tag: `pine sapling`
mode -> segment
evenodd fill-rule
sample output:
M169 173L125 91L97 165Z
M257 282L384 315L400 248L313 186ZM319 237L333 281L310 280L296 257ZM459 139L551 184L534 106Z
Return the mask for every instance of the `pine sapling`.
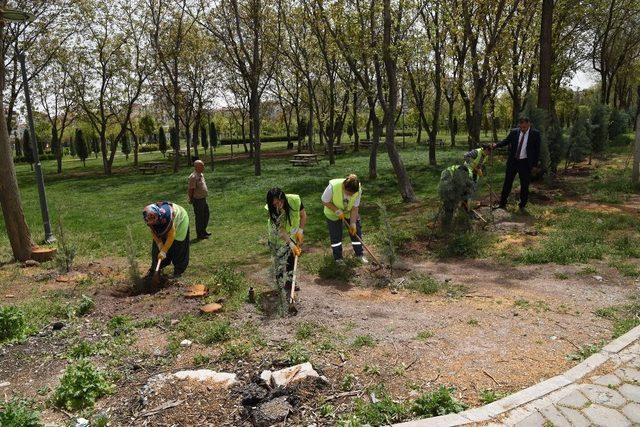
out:
M62 219L58 218L57 226L58 232L57 240L58 244L57 252L55 260L56 264L61 272L68 273L72 268L73 263L77 250L75 245L71 244L68 240L63 226Z

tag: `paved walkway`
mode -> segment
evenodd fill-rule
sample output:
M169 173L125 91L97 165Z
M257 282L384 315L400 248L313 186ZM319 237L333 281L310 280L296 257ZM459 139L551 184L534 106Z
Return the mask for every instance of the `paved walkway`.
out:
M606 346L599 352L563 374L554 377L493 403L456 414L398 424L397 427L428 427L469 425L474 424L492 426L512 426L516 427L541 426L547 427L556 426L602 426L611 427L640 425L640 325Z

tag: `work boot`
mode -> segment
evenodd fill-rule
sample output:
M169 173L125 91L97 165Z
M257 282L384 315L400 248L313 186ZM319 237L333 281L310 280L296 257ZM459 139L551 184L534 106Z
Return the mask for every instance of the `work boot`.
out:
M363 255L362 255L358 257L359 261L363 264L369 264L369 262L365 256Z

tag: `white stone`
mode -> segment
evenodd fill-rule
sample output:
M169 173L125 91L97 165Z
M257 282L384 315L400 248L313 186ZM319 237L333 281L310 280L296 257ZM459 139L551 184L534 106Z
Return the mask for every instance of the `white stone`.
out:
M541 409L540 411L545 418L552 423L554 427L562 427L571 425L555 406L551 405Z
M515 427L535 427L543 425L545 421L544 417L536 411L531 414L521 421L515 424Z
M180 346L186 348L191 346L192 345L192 341L187 339L185 339L180 342Z
M7 387L10 385L10 382L6 381L1 383L0 384L0 388Z
M601 282L602 280L603 282L603 277L598 275L592 277L594 278L594 279Z
M611 407L617 407L621 406L625 403L625 399L617 391L604 386L589 384L580 385L580 391L592 402L596 404L605 405Z
M567 419L576 427L587 427L591 424L586 417L578 411L574 409L563 407L559 407L560 410Z
M591 421L594 425L605 427L626 427L631 425L628 419L619 412L618 411L595 404L593 404L582 411Z
M84 418L78 418L76 421L75 427L89 427L89 420L88 420Z
M313 368L310 362L306 362L304 363L273 372L272 371L271 380L272 385L277 387L280 386L284 387L292 383L308 378L316 378L320 376Z
M558 404L564 406L574 408L582 408L590 402L580 391L576 390L571 393L559 401Z
M618 377L612 374L609 374L598 377L593 382L596 384L608 387L609 386L615 386L613 387L620 385L622 382Z
M270 385L271 383L272 376L272 372L269 370L265 370L261 372L260 377L266 384Z
M621 386L618 390L626 399L636 402L640 402L640 386L639 386L626 383Z
M630 403L623 407L622 411L626 417L630 419L634 424L640 424L640 405L637 403Z
M617 369L614 373L621 378L624 382L640 382L640 372L638 369L627 367Z
M229 386L237 383L237 377L235 373L216 372L208 369L201 369L197 370L187 370L174 373L173 376L181 380L188 379L204 382L204 381L217 383L225 386Z

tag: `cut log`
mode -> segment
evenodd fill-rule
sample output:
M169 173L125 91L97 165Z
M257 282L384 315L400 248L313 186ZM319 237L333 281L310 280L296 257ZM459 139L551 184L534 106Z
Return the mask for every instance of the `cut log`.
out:
M32 259L38 262L44 262L52 260L55 256L57 252L57 248L41 247L34 247L32 250L31 259Z

